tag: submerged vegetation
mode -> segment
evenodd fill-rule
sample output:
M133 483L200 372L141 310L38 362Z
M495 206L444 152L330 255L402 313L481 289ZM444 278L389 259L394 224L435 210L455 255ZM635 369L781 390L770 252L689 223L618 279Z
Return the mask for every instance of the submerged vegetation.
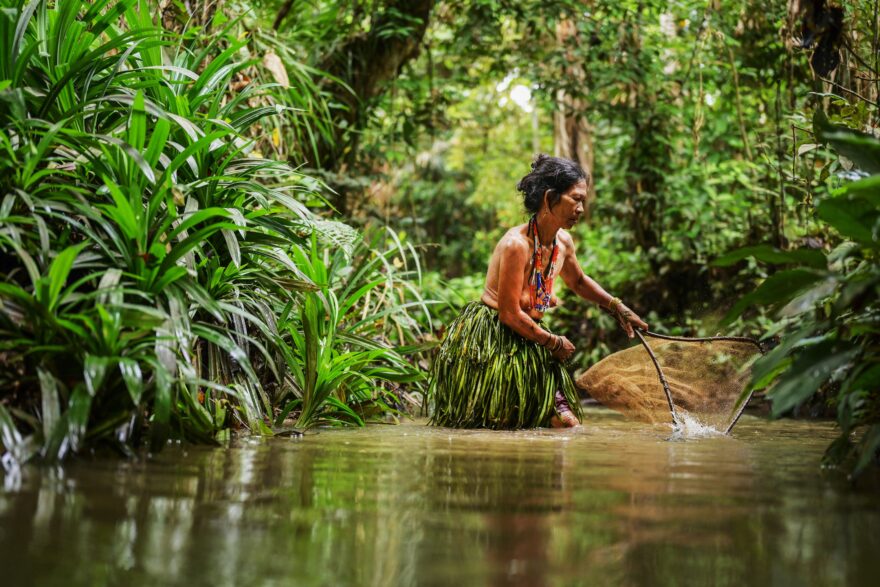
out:
M836 414L842 435L829 450L829 460L863 470L880 451L880 374L877 339L880 54L877 1L759 3L753 0L650 2L359 1L349 3L278 0L201 2L1 0L0 34L0 442L13 459L54 458L104 444L128 453L147 440L157 450L171 437L207 443L239 427L260 434L324 424L358 424L420 405L432 347L459 308L477 296L497 236L523 217L512 188L537 150L574 158L593 173L595 197L589 221L576 228L579 258L589 273L660 329L677 334L713 334L721 329L781 340L756 366L754 385L772 401L774 415ZM550 325L576 342L576 364L585 368L624 343L612 319L566 294Z

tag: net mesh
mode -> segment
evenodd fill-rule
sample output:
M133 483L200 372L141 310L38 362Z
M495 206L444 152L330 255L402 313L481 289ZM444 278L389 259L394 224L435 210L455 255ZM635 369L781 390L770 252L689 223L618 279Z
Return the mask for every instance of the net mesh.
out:
M687 341L666 340L653 338L645 341L653 352L667 382L678 420L689 417L701 424L722 432L728 432L738 417L743 403L749 400L742 395L750 379L750 365L760 353L759 347L751 342L733 340ZM642 344L610 355L593 366L576 380L577 386L602 404L634 419L657 423L670 423L672 418L666 395L656 368Z

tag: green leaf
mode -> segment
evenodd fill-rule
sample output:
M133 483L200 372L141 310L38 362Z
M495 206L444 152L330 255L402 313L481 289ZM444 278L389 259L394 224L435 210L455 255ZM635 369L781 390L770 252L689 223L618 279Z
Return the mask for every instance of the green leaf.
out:
M181 233L209 219L220 217L221 218L227 219L231 216L225 208L212 207L199 210L190 214L186 215L184 219L170 232L167 239L172 240Z
M800 316L814 311L817 303L827 299L838 291L838 283L833 277L820 282L814 286L807 289L796 296L782 308L779 310L778 315L784 317L789 317Z
M186 268L178 266L173 266L163 270L160 269L156 272L161 276L151 288L153 291L160 292L165 290L170 285L187 276L187 272Z
M852 197L861 198L869 202L872 206L876 207L880 206L880 174L848 183L837 189L831 193L836 197L848 195Z
M124 141L115 137L107 135L95 135L95 137L105 142L113 145L124 151L127 157L129 157L137 169L139 169L147 180L153 184L156 180L155 175L152 169L142 154L141 150L136 149Z
M859 349L838 350L833 346L833 342L829 342L816 346L798 355L791 368L770 391L768 395L772 402L772 412L775 418L782 415L801 403L814 394L828 379L833 372L849 363L860 353Z
M237 267L241 267L242 263L240 247L235 231L224 229L221 233L227 246L228 251L233 264Z
M141 397L144 389L142 372L138 362L129 358L120 358L118 361L120 371L132 401L135 406L139 406Z
M84 369L83 376L87 391L91 397L95 397L103 384L109 368L116 360L112 358L92 355L87 353L84 360Z
M18 464L22 464L30 459L38 452L36 444L33 440L33 436L23 437L19 431L12 416L2 403L0 403L0 445Z
M797 330L783 337L780 343L768 352L756 360L751 370L752 384L753 389L761 389L770 383L770 379L773 374L778 374L780 366L787 366L790 362L789 354L797 347L811 346L822 341L824 337L812 337L818 326L814 323L808 321Z
M863 472L869 464L873 461L880 450L880 424L874 424L868 430L863 437L859 447L859 458L853 470L853 476L857 476Z
M74 391L70 399L67 412L68 428L68 437L70 441L72 451L75 452L79 450L85 437L88 426L91 408L93 394L91 394L80 385Z
M334 396L329 396L326 401L326 404L331 407L334 411L343 413L351 418L355 423L357 425L361 427L365 425L361 417L347 405Z
M226 130L211 133L202 137L189 145L182 151L176 155L174 159L167 165L161 176L156 182L158 185L163 186L177 169L186 162L189 157L198 152L203 152L209 150L212 143L220 139L229 134Z
M275 426L278 427L282 426L285 419L287 418L291 411L301 405L302 401L301 399L295 399L288 402L279 413L275 421Z
M385 282L385 278L381 278L372 281L364 285L359 289L344 300L339 309L340 318L346 316L349 310L365 295L371 290Z
M729 266L745 258L752 257L759 261L775 265L782 264L796 264L805 265L819 269L827 268L827 263L824 253L817 249L799 249L786 251L767 245L759 245L741 248L723 255L712 262L713 266Z
M171 127L170 123L166 118L159 117L153 127L148 146L144 157L147 163L155 168L159 161L160 157L166 146Z
M831 198L822 200L817 207L817 216L835 228L841 235L875 247L879 244L873 237L873 225L877 217L876 208L863 200L853 199Z
M880 141L865 133L854 130L844 126L831 124L826 115L821 109L817 109L814 114L813 125L815 134L820 140L831 144L837 152L854 162L858 167L871 174L880 174Z
M234 229L236 225L229 223L215 223L202 228L191 234L181 241L174 244L170 252L164 257L161 265L158 269L159 275L172 269L177 261L191 251L198 249L208 237L221 230L226 229Z
M863 362L850 372L841 387L838 397L838 424L843 435L849 435L852 430L854 413L864 400L863 398L874 390L880 388L880 364L867 364Z
M829 278L827 273L806 269L797 268L778 272L764 280L757 289L741 298L726 315L722 321L723 324L728 324L743 313L747 308L753 305L766 305L781 304L789 301L798 295L803 290L821 280Z
M127 196L124 195L116 183L109 178L103 177L104 184L108 189L115 204L115 207L106 206L104 209L110 219L114 221L122 230L126 237L132 240L137 240L140 235L139 219Z
M61 415L60 401L58 396L57 381L51 373L42 368L38 368L37 371L41 392L41 407L42 427L44 442L50 438L60 419Z
M14 67L19 56L20 47L27 31L28 25L37 7L41 4L42 0L32 0L23 10L18 20L12 42L11 50L9 55L12 60L12 67Z
M150 451L159 452L164 446L169 438L172 401L172 378L169 372L160 364L156 363L153 370L154 378L154 398L150 431Z
M47 308L50 311L54 310L59 300L59 295L66 282L71 269L80 251L85 247L87 243L81 243L81 244L68 247L58 254L51 264L48 273L48 290L45 295L45 298L40 300Z
M847 129L823 134L822 138L830 143L836 151L845 156L852 161L861 169L871 174L880 174L880 141L864 133Z
M146 113L144 105L144 93L140 89L135 96L129 120L128 139L128 143L135 149L142 152L146 141L147 128L146 130Z
M24 289L13 284L7 283L0 283L0 296L28 305L32 304L33 300L32 296Z

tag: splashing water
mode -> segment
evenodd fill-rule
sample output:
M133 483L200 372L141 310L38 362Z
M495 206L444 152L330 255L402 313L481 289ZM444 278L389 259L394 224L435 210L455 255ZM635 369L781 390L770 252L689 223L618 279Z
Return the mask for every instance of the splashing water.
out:
M724 432L708 424L704 424L693 416L682 410L678 410L675 415L675 422L673 426L673 439L692 438L699 438L721 436L725 436Z

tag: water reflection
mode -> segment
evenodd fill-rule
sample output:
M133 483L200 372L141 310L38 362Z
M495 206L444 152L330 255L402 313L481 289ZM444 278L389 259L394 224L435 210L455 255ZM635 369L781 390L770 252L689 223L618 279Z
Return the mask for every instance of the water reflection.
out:
M303 439L245 440L232 449L172 448L147 462L91 461L58 468L24 468L17 477L6 474L0 501L0 566L9 585L181 584L196 585L708 585L867 585L879 572L880 518L875 497L817 477L816 463L832 431L825 425L744 421L734 437L669 442L665 430L627 423L605 413L593 413L590 426L575 431L495 432L439 430L414 424L346 431L326 431Z

